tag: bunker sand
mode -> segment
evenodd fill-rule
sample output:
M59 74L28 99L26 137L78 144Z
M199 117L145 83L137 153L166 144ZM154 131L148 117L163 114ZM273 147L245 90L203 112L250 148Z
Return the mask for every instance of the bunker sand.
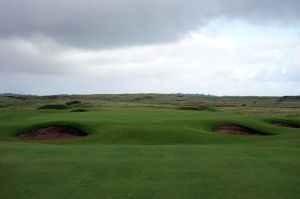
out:
M257 136L268 135L259 131L246 127L238 125L232 124L222 124L224 125L220 125L214 128L214 132L218 134L236 135L249 136Z
M87 133L78 129L74 127L63 125L49 125L51 126L42 127L33 129L22 133L17 136L22 139L35 140L60 140L77 139L87 135Z

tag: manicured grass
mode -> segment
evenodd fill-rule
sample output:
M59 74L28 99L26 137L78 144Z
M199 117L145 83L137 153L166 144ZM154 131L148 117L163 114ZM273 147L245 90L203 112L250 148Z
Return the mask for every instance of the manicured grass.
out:
M67 110L51 110L9 109L0 111L0 198L297 198L300 194L300 130L283 127L274 126L265 121L272 119L272 116L252 116L230 113L219 112L154 108L103 108L101 109L92 109L87 112L78 113ZM75 125L87 131L91 134L79 140L65 141L26 141L15 138L16 134L27 128L48 123L55 123ZM275 134L268 136L240 136L216 135L211 130L214 126L223 123L234 123L246 126L266 133ZM292 121L300 121L296 116Z

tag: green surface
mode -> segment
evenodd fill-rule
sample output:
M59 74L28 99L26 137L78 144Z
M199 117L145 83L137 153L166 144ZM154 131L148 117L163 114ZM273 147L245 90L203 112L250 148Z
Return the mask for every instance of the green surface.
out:
M165 108L122 108L90 108L88 112L72 112L64 110L2 109L0 115L0 198L299 198L300 192L300 130L290 128L274 126L266 122L271 119L281 119L270 115L259 116L236 113L169 109ZM72 124L88 131L90 135L79 140L65 141L26 141L15 138L17 134L31 127L49 123ZM266 136L242 136L216 135L211 130L214 126L223 123L234 123L242 125L274 135ZM296 122L300 121L299 117L287 118Z

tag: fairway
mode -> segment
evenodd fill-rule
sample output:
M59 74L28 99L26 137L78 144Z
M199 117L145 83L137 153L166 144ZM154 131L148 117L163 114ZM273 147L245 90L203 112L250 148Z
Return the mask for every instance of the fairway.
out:
M92 108L85 112L73 112L69 110L44 110L7 108L0 111L0 167L1 175L0 198L43 198L297 198L300 194L300 133L299 129L272 125L267 121L275 118L267 115L247 115L234 112L182 110L160 107L108 107L104 108ZM18 139L16 135L26 129L45 124L66 124L75 126L86 131L90 135L74 140L40 141ZM227 123L241 125L268 134L268 136L257 136L225 135L214 133L213 128L218 125ZM292 121L300 121L300 117L294 117Z

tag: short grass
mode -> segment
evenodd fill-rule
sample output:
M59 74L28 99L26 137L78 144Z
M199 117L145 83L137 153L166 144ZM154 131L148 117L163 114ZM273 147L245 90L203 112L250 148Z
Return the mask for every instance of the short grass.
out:
M38 110L25 108L0 110L0 198L252 198L299 198L300 192L300 130L296 129L274 126L266 122L275 119L281 119L272 115L257 116L219 111L214 112L210 111L182 110L171 108L113 107L115 108L90 108L88 112L72 112L68 110ZM15 135L27 128L48 123L58 123L76 125L88 131L90 135L79 140L65 141L28 141L16 139ZM214 134L211 130L214 126L223 123L234 123L242 125L274 135L266 136L234 136ZM299 123L300 117L283 118Z

